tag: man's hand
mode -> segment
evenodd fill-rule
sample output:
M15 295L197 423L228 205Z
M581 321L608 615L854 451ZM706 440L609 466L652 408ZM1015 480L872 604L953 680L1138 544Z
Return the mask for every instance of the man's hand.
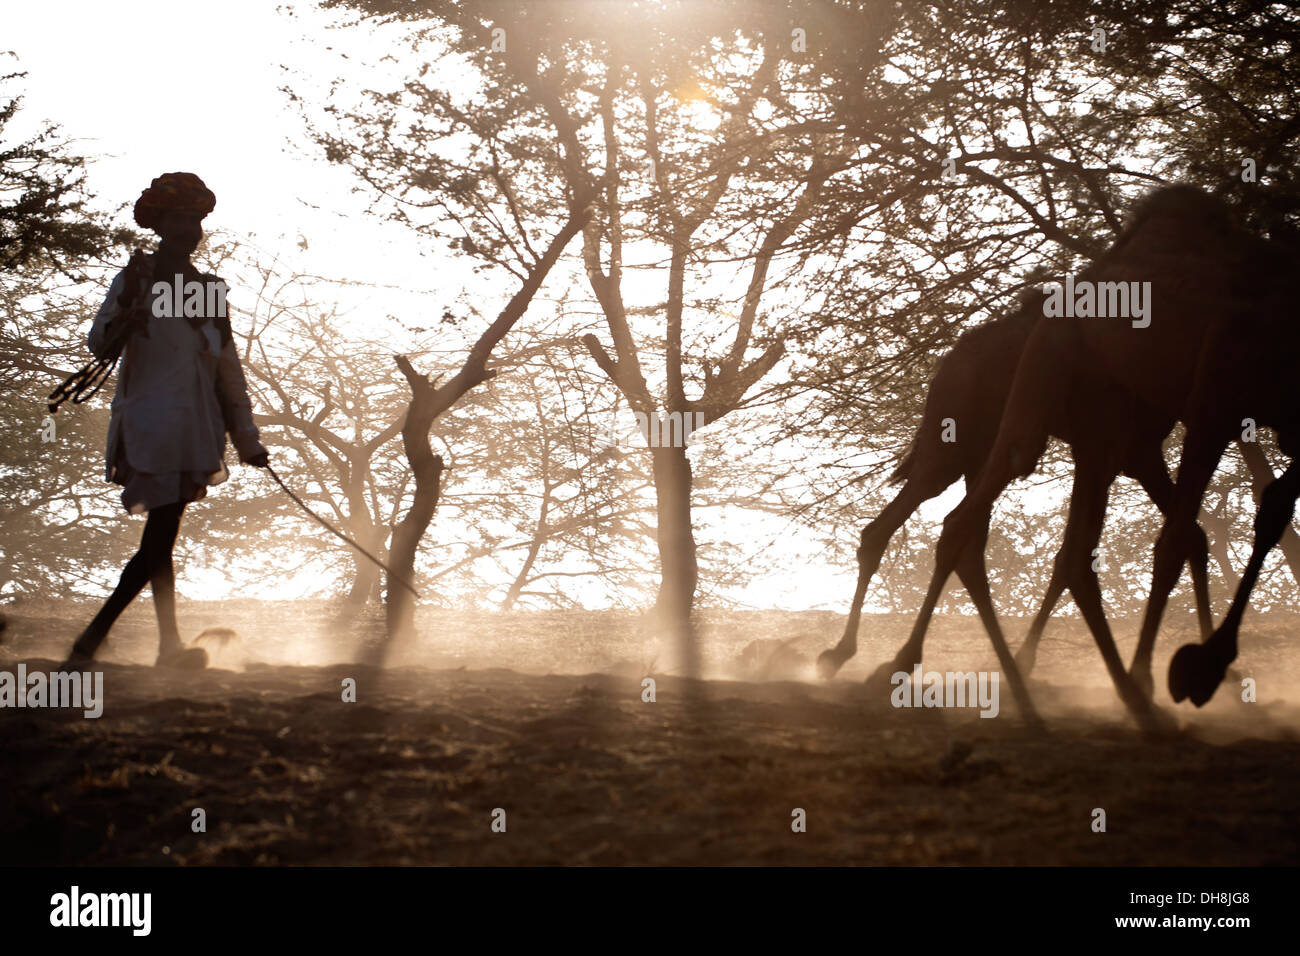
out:
M267 452L262 452L246 460L246 464L261 468L269 467L269 461Z

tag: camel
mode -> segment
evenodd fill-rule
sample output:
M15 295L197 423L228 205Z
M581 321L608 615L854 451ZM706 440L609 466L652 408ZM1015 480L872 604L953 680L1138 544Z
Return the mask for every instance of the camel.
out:
M847 624L839 644L818 656L820 676L829 679L856 653L859 624L866 592L890 539L923 502L943 492L959 478L964 478L967 488L972 488L992 449L1017 366L1031 332L1043 318L1044 295L1036 290L1024 296L1014 312L963 334L939 366L930 386L920 428L907 454L890 479L905 484L877 518L864 528L857 554L859 573ZM1120 406L1124 415L1137 413L1136 420L1117 413L1106 429L1113 437L1128 436L1117 446L1113 440L1101 449L1085 442L1074 447L1077 489L1107 488L1121 472L1139 481L1162 513L1169 507L1173 486L1159 448L1172 423L1144 420L1145 409L1131 402ZM1067 527L1076 529L1057 554L1048 588L1015 661L1025 674L1033 669L1039 641L1066 585L1071 562L1090 562L1094 542L1079 534L1072 500ZM1197 552L1188 558L1203 636L1208 637L1211 629L1207 578L1208 544L1202 531ZM974 599L985 615L983 540L973 542L967 560L982 567L972 575L980 595ZM1057 436L1068 441L1082 429L1068 421ZM951 421L950 441L945 442L945 424Z
M1194 187L1174 185L1148 195L1114 246L1079 276L1088 282L1150 282L1151 319L1144 325L1119 318L1047 318L1034 326L1020 359L993 446L973 488L945 520L928 593L906 645L869 682L876 684L920 661L926 628L948 576L956 569L968 590L985 590L969 569L969 554L982 548L990 506L1013 479L1030 474L1051 435L1059 435L1074 447L1076 462L1096 456L1114 463L1158 435L1161 439L1178 419L1188 425L1182 462L1165 510L1165 523L1156 546L1152 589L1131 674L1123 668L1102 608L1096 579L1076 539L1095 542L1103 519L1108 483L1104 471L1077 472L1063 552L1076 557L1066 562L1064 577L1096 641L1121 699L1141 725L1151 730L1168 724L1151 703L1150 656L1160 615L1183 562L1204 546L1196 516L1204 489L1228 441L1239 431L1243 414L1277 428L1287 451L1286 428L1294 427L1295 403L1284 400L1281 371L1291 349L1281 348L1284 293L1276 288L1280 253L1238 227L1221 203ZM1171 693L1183 690L1195 700L1217 669L1216 685L1235 653L1235 621L1258 571L1254 553L1225 624L1203 644L1183 647L1170 668ZM1294 466L1266 492L1257 522L1256 551L1270 547L1279 513L1288 519L1300 481ZM1114 431L1116 424L1140 420L1147 424L1128 436ZM995 616L990 615L995 646L1002 640Z
M1152 648L1171 587L1171 567L1176 569L1194 538L1189 529L1207 486L1229 442L1243 438L1245 428L1272 427L1281 451L1293 461L1263 492L1256 514L1252 552L1225 619L1206 642L1181 646L1169 663L1168 689L1176 703L1188 698L1199 708L1211 699L1237 655L1240 624L1265 558L1290 524L1300 492L1300 403L1294 389L1300 333L1295 313L1300 287L1300 255L1293 249L1254 235L1240 225L1224 205L1206 194L1182 196L1224 248L1212 292L1203 299L1199 347L1180 370L1163 365L1161 349L1176 355L1176 330L1164 328L1161 338L1146 343L1143 355L1126 356L1108 336L1094 336L1088 345L1107 367L1123 372L1148 365L1154 371L1144 383L1154 398L1164 392L1170 408L1180 401L1186 430L1173 499L1154 551L1152 585L1133 666L1149 671Z

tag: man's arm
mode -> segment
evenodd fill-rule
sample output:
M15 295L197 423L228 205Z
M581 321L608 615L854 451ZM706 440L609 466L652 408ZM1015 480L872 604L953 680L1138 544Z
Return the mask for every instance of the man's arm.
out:
M267 451L260 442L259 431L254 423L246 381L233 340L226 337L218 359L216 388L226 429L242 461L249 464L265 466L267 458Z
M138 311L147 305L148 293L144 288L151 274L152 257L137 249L124 269L114 277L108 292L95 317L88 339L88 345L93 355L100 360L113 358L114 344L121 345L121 334L128 331L117 327L125 321L147 323L147 318ZM124 308L121 301L123 294L130 288L129 283L135 283L130 306ZM142 324L141 331L147 335L147 324Z
M127 271L122 269L112 281L107 296L95 315L88 338L88 347L97 360L111 357L108 348L108 325L121 314L118 299L125 286Z

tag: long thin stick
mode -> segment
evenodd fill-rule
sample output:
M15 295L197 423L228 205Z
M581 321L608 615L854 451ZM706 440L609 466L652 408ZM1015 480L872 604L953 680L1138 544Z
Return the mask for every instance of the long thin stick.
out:
M265 467L267 471L283 491L304 511L318 523L361 553L372 562L388 573L390 580L394 580L410 591L418 600L421 596L411 584L359 544L336 529L327 521L319 516L290 489L280 478L268 463Z
M47 397L47 409L53 415L64 402L70 399L73 404L82 404L95 395L106 382L116 366L129 337L137 333L147 335L147 316L141 316L137 300L141 284L149 280L150 262L144 251L136 247L126 268L123 291L118 295L117 305L122 315L109 322L106 332L106 358L91 361L70 376Z

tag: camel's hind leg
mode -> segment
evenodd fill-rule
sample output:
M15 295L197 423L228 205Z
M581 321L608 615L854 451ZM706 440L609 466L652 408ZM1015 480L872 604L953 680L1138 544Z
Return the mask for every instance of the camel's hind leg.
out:
M1162 513L1168 517L1174 498L1174 484L1169 475L1163 457L1157 446L1152 446L1148 452L1135 457L1125 468L1125 472L1139 482ZM1209 546L1204 530L1197 524L1190 537L1192 550L1186 557L1191 576L1202 640L1208 639L1213 630L1213 625L1208 587ZM1153 697L1152 657L1155 631L1140 638L1129 672L1148 698Z
M967 543L958 558L956 571L976 607L1004 674L1010 683L1023 718L1030 724L1039 724L1040 720L999 624L989 588L985 556L991 512L985 511L979 530Z
M1043 632L1066 585L1065 558L1063 548L1056 556L1051 579L1042 604L1016 657L1018 664L1024 673L1030 673L1035 665L1037 648ZM1125 466L1125 473L1139 482L1163 514L1167 514L1172 498L1174 486L1157 446L1153 446L1151 453L1144 453ZM1208 585L1209 542L1200 526L1187 562L1192 579L1202 640L1207 639L1213 630ZM1151 648L1139 645L1129 672L1145 695L1151 698L1154 686L1151 670Z
M1029 724L1040 724L1036 710L997 621L989 594L984 559L991 508L983 499L994 500L1007 482L985 484L983 475L977 489L981 497L968 496L947 518L936 549L936 564L927 593L908 640L891 661L878 668L868 680L869 692L888 690L893 673L908 673L921 662L925 635L934 611L952 572L956 571L976 604L1006 678L1010 684L1022 716Z
M1041 604L1028 632L1025 641L1015 655L1016 663L1023 674L1029 674L1035 666L1037 649L1046 626L1066 588L1066 575L1064 551L1060 550L1055 557L1052 574Z
M1255 538L1252 553L1224 622L1206 643L1183 645L1171 660L1168 677L1170 693L1177 702L1188 696L1198 708L1207 702L1222 681L1227 667L1237 657L1237 639L1240 623L1264 560L1271 549L1277 544L1293 517L1296 499L1300 494L1300 461L1293 461L1283 474L1265 488L1255 522Z
M1206 425L1189 425L1185 439L1179 470L1163 526L1154 548L1152 582L1138 643L1139 653L1150 655L1169 595L1176 584L1186 557L1194 553L1198 527L1196 518L1204 491L1226 447L1227 439L1219 429ZM1171 693L1174 690L1171 669ZM1175 701L1182 698L1175 692Z
M923 605L908 640L892 662L877 670L867 682L875 689L887 684L892 673L909 670L920 661L925 633L948 578L961 564L973 582L979 580L972 559L963 555L967 545L974 541L982 568L984 538L993 503L1014 478L1030 474L1043 452L1049 436L1049 418L1058 407L1071 364L1073 343L1060 341L1051 323L1042 323L1031 336L1017 366L1011 392L1004 409L995 442L985 464L963 501L947 516L936 550L935 566ZM988 633L1024 716L1033 723L1038 720L1027 689L994 618Z
M862 608L870 582L878 569L890 539L923 502L943 492L956 479L947 475L933 474L909 478L899 492L879 516L864 528L857 554L859 572L853 602L843 635L835 647L822 652L817 661L819 676L829 679L856 653L858 632Z
M1075 448L1075 474L1067 526L1063 546L1067 584L1096 642L1107 670L1122 701L1144 729L1159 729L1161 723L1149 700L1125 670L1104 612L1100 587L1093 565L1093 556L1101 536L1110 486L1116 473Z

